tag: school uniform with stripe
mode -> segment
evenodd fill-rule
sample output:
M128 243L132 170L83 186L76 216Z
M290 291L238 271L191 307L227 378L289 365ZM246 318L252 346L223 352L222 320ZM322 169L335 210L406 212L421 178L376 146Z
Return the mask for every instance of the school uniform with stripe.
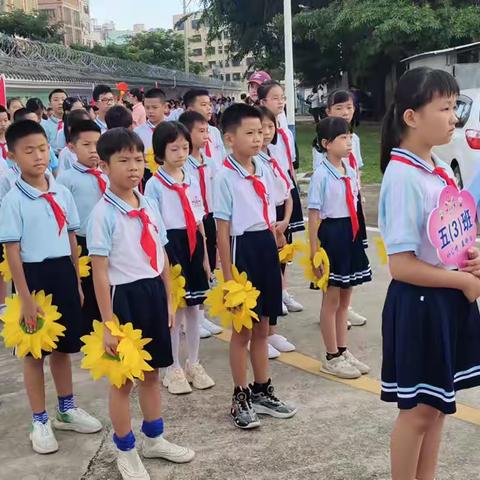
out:
M105 133L108 129L107 123L103 121L97 116L94 121L101 130L101 134Z
M204 240L198 228L205 215L200 186L195 179L185 169L183 184L178 183L160 167L155 175L148 180L145 189L145 195L154 201L159 210L167 230L168 243L166 250L171 265L180 264L186 283L185 287L186 293L185 299L188 306L198 305L203 303L209 288L208 278L203 265L205 253Z
M163 368L172 364L170 333L168 323L168 305L165 288L161 277L165 264L164 247L168 242L164 225L157 207L152 201L137 193L139 207L135 209L114 194L111 190L107 189L103 197L95 206L89 218L87 228L87 245L90 256L108 257L108 273L111 290L113 312L122 324L131 322L135 328L141 329L143 337L153 339L145 347L152 357L149 363L152 368Z
M277 247L272 229L276 221L276 211L274 199L274 179L272 174L260 160L254 160L255 171L252 176L236 161L233 155L229 155L214 181L214 215L216 219L230 222L231 245L232 263L238 268L239 272L246 272L248 278L260 292L255 310L259 316L268 317L271 325L276 325L277 317L282 314L282 283L280 266Z
M77 242L81 249L81 255L88 255L86 240L87 226L87 222L90 215L95 206L102 197L108 185L108 177L99 169L90 169L78 162L75 162L70 170L65 171L57 177L57 182L65 186L71 193L73 197L78 211L80 222L80 228L77 233ZM94 319L100 320L100 314L96 300L92 274L81 279L84 296L84 302L82 307L83 321L83 330L85 334L91 333L92 327L92 323Z
M477 303L470 303L460 290L445 288L428 288L392 280L388 290L382 316L383 355L381 400L397 403L399 409L409 409L421 404L427 404L447 414L456 412L456 391L480 385L480 316ZM455 269L455 266L442 264L427 237L427 223L430 212L436 207L440 193L447 184L455 185L453 173L448 165L432 155L435 168L411 152L401 149L394 149L382 183L379 205L379 226L389 255L411 252L420 260L434 266L445 269Z
M329 286L348 288L362 284L371 280L372 273L359 231L359 224L356 210L358 191L357 175L346 161L342 161L347 175L342 176L326 157L314 173L311 179L308 195L308 208L319 211L321 222L318 231L318 237L330 260L330 269Z
M52 175L46 175L49 185L48 192L41 192L18 177L15 184L5 197L0 208L0 243L19 243L25 276L30 292L44 290L47 295L52 294L53 298L52 302L63 316L57 321L66 327L65 336L60 338L57 345L57 351L65 353L74 353L80 351L81 321L81 306L76 272L71 257L71 250L68 233L77 231L80 225L77 210L71 193L62 185L56 183Z
M305 225L301 202L298 188L294 180L295 176L294 167L293 165L295 161L295 143L292 132L288 129L279 127L278 132L278 136L276 144L269 145L269 150L272 156L276 159L283 171L288 173L293 186L291 193L293 204L293 209L290 224L290 230L292 233L305 230Z
M148 119L147 122L135 128L134 131L141 139L144 145L144 150L145 156L149 150L153 150L153 146L152 141L153 137L153 133L156 127ZM152 174L147 164L146 164L143 178L141 186L141 190L143 191L145 190L146 182L151 178Z

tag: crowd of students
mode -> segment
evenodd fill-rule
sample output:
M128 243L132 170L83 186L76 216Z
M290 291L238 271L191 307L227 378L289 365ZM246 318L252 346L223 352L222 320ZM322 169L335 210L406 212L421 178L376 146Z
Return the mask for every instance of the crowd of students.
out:
M58 406L51 423L45 404L44 359L24 358L24 381L32 413L31 444L36 453L51 453L59 449L52 427L84 433L98 432L103 424L76 404L73 387L70 354L80 351L80 336L91 331L93 320L130 322L152 341L146 345L152 369L137 385L142 416L143 456L183 463L193 460L195 452L164 439L159 369L166 369L161 382L172 395L211 388L216 384L200 360L200 337L222 332L220 326L205 317L203 303L220 267L226 281L233 279L233 265L260 290L253 329L232 330L229 353L233 388L230 413L234 426L247 430L260 426L259 414L282 419L292 418L298 409L276 396L267 360L296 347L279 333L278 317L304 309L287 290L287 265L280 265L278 251L306 227L295 172L295 141L284 120L285 96L281 84L257 74L249 92L256 106L235 102L222 112L221 131L211 124L213 108L208 90L191 89L182 97L182 111L174 121L167 121L168 101L162 89L132 90L126 95L132 109L118 103L107 85L96 85L92 93L95 110L58 88L49 95L51 114L47 119L39 99L30 99L24 107L16 98L0 109L0 242L4 245L15 288L22 304L21 321L27 331L34 331L42 314L30 292L44 290L58 307L66 332L48 358L58 397ZM384 124L382 163L385 175L380 198L380 226L388 250L392 280L383 315L382 399L397 402L401 411L392 436L392 473L394 480L433 480L444 415L455 410L455 390L478 385L480 377L480 317L474 301L480 294L478 251L474 251L462 272L440 264L425 232L426 219L444 184L454 184L452 171L431 153L431 147L449 140L455 120L454 107L458 86L449 74L423 68L407 73L400 81L395 102ZM359 137L350 133L354 109L351 92L340 90L329 94L326 118L319 122L313 150L313 173L308 192L309 245L312 268L319 279L327 267L313 263L320 244L326 250L330 265L328 287L319 305L321 334L325 348L322 371L343 378L357 378L371 370L348 349L348 321L353 287L372 280L361 194L361 157ZM109 408L118 467L123 479L150 479L138 454L130 416L132 381L121 387L110 386ZM173 314L169 265L179 265L185 281L185 306ZM92 276L80 279L77 247L91 258ZM119 339L106 328L104 342L107 354L115 355ZM7 285L0 282L0 303L4 303ZM180 359L182 337L185 341L186 360ZM249 382L247 365L250 358L254 377ZM153 153L155 167L144 159Z

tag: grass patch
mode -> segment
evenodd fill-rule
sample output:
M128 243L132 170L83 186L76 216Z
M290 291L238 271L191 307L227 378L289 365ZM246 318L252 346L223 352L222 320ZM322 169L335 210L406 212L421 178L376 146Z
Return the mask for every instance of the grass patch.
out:
M363 123L356 131L360 138L361 142L361 147L364 164L362 171L362 184L372 184L381 182L382 176L380 169L380 134L381 126L377 123ZM308 172L312 170L312 141L315 135L315 127L313 123L300 123L296 125L297 140L300 156L300 172Z

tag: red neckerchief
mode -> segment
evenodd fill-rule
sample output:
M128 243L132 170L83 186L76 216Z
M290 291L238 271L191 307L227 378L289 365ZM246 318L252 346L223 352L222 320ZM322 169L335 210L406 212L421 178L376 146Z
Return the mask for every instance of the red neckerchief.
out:
M85 170L85 172L96 177L97 182L102 194L105 193L107 185L105 180L102 178L102 174L103 173L98 170L93 168L88 168L90 169Z
M278 132L282 138L284 144L286 149L290 172L293 178L294 178L295 171L294 173L293 159L292 154L289 142L288 136L284 129L279 127Z
M142 230L140 243L144 251L150 260L150 264L154 270L158 272L157 257L157 249L156 244L148 226L152 224L149 217L144 208L142 208L138 210L132 210L127 213L128 216L132 218L139 218L142 224Z
M67 222L67 218L65 213L62 207L58 204L54 198L54 194L52 192L48 192L40 195L40 197L45 199L49 204L52 210L57 223L59 228L59 236L61 235L63 228Z

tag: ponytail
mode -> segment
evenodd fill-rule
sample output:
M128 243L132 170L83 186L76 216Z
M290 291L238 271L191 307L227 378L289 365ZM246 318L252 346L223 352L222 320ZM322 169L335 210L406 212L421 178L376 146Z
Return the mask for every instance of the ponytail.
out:
M399 146L401 136L399 131L399 125L395 118L395 103L392 103L383 120L381 136L381 147L380 168L382 173L384 173L388 165L392 149Z

